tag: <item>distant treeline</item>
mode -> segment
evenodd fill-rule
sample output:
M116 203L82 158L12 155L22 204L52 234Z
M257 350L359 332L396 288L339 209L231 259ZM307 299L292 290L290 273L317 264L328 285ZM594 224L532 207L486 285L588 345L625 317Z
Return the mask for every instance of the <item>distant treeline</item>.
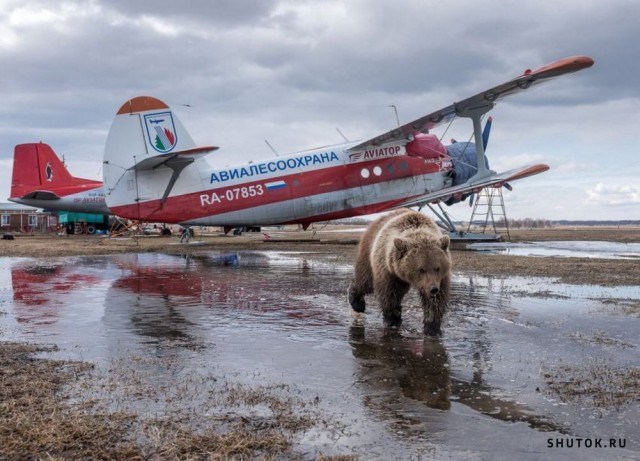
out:
M585 221L577 220L560 220L551 222L555 225L570 226L636 226L640 225L640 220L583 220Z
M640 226L640 220L552 220L536 218L524 218L520 219L508 219L509 228L547 228L559 226ZM356 217L337 220L333 221L333 224L367 225L371 223L371 219ZM502 218L495 221L496 227L505 227L505 220ZM484 227L484 220L474 220L471 225ZM456 224L461 225L467 223L456 222ZM487 226L491 226L490 220Z
M516 229L523 228L548 228L556 226L552 221L543 219L524 218L522 219L507 219L509 229L510 228ZM504 218L494 220L496 228L503 228L507 227ZM471 224L472 226L484 228L485 226L485 219L481 220L474 220ZM493 223L489 220L487 224L487 228L491 228Z
M613 220L554 220L542 219L525 218L521 219L508 219L509 228L517 229L520 228L548 228L560 226L640 226L640 220L621 220L617 221ZM495 221L496 227L505 227L505 221L503 218ZM481 221L473 220L473 226L483 226L485 220Z

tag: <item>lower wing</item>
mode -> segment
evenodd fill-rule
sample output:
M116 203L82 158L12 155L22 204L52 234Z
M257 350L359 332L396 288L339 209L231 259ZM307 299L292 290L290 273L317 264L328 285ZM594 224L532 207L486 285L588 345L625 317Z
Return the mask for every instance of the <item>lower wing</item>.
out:
M479 192L482 188L493 186L500 186L509 181L512 181L535 175L549 170L549 166L545 164L536 164L521 167L492 175L470 183L463 184L453 187L447 188L432 192L428 192L419 196L410 198L398 205L398 207L406 207L421 206L430 203L446 200L452 196L461 195Z

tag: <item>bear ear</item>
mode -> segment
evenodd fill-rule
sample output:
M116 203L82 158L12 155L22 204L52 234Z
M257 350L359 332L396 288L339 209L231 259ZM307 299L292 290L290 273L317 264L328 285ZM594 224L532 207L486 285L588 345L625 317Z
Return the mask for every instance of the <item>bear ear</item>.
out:
M445 251L448 251L449 249L450 243L450 239L448 235L443 235L440 240L440 244L441 248Z
M407 241L406 241L401 238L395 238L394 241L394 246L398 253L398 259L400 259L407 253L409 249L409 245Z

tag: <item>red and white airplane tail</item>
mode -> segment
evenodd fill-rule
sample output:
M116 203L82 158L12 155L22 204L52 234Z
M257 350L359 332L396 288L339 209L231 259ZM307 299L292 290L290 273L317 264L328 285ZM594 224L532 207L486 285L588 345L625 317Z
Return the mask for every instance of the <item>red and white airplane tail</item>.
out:
M147 96L140 96L125 102L118 111L114 119L106 141L103 170L104 183L107 191L107 204L117 210L117 206L134 204L142 201L157 200L164 201L175 185L178 191L186 181L176 182L183 169L194 162L196 158L218 148L212 146L198 147L171 108L158 99Z
M73 177L49 145L44 143L30 143L17 145L14 151L14 159L11 190L11 198L38 198L45 199L54 196L60 196L65 191L77 190L81 188L95 188L101 185L100 181Z
M19 144L15 147L11 189L9 201L42 208L93 213L109 213L104 203L104 195L102 191L102 182L72 176L63 163L48 144L40 143Z

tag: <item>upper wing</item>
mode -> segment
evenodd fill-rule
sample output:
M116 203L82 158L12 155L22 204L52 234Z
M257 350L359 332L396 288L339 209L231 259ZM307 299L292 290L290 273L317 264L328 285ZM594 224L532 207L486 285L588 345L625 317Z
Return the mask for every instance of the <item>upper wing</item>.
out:
M457 194L462 194L478 192L485 187L500 185L506 182L523 178L544 172L548 170L549 166L545 164L535 164L514 169L501 173L493 175L473 183L469 184L463 184L458 186L442 189L435 192L422 194L424 195L412 197L397 205L397 207L408 207L419 206L441 200Z
M388 142L408 138L418 132L427 132L440 124L447 123L457 116L464 115L467 111L493 105L498 100L508 95L527 89L531 86L558 76L575 72L590 67L594 64L594 60L587 56L573 56L556 61L533 71L527 70L520 76L468 98L426 115L390 131L351 147L349 151L358 150Z

